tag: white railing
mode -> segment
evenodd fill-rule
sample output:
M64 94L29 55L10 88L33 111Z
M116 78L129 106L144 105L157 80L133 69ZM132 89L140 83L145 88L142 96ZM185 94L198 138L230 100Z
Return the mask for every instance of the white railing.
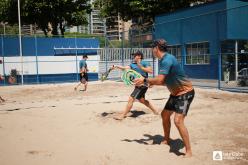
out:
M155 76L157 72L157 60L154 61L153 57L152 56L152 52L150 48L106 48L104 49L96 50L98 51L97 54L100 55L99 68L99 75L100 77L102 72L103 73L107 71L111 66L116 65L120 65L125 66L130 65L131 61L132 63L132 58L131 54L137 51L141 51L142 52L144 56L144 60L149 62L153 68ZM122 72L119 70L115 70L111 72L110 73L108 77L111 79L117 79L121 77ZM149 75L152 76L153 74Z

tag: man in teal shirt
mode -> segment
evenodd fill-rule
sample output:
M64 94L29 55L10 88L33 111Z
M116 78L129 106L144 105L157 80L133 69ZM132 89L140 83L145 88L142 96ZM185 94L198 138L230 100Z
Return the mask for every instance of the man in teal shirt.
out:
M87 55L83 55L82 60L79 61L79 65L80 71L79 75L80 77L80 82L74 89L74 90L78 90L77 89L82 83L84 86L83 92L84 91L88 90L87 89L88 79L88 72L87 74L88 70L86 61L88 58L88 56Z
M184 123L184 120L188 112L190 105L193 100L194 96L194 90L191 82L187 79L185 74L179 63L177 61L175 57L167 52L167 44L165 40L161 39L154 41L152 45L152 50L155 57L159 59L159 71L158 75L154 78L143 78L135 79L134 82L138 85L142 85L143 83L147 83L151 85L166 85L170 93L170 97L167 102L161 114L163 123L164 135L164 140L161 142L164 144L170 144L170 130L171 126L170 117L174 112L174 122L183 140L186 150L185 157L192 157L192 152L189 139L189 134L187 129Z

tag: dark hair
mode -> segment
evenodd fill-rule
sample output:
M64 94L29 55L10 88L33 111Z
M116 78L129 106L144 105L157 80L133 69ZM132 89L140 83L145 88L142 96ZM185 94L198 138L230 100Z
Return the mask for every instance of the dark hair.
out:
M88 56L87 55L83 55L83 58L88 58Z
M135 56L140 55L142 60L143 58L143 53L142 52L138 50L137 52L130 54L135 57Z
M157 39L156 41L155 39L151 45L152 48L156 47L157 45L159 49L160 50L164 52L168 51L167 50L167 42L163 39Z

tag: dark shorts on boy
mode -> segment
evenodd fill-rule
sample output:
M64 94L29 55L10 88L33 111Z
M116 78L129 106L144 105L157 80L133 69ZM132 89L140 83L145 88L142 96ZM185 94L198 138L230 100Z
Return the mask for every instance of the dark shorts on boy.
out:
M195 93L193 89L192 91L190 91L186 93L179 96L174 96L170 95L170 97L167 102L164 108L165 109L171 111L173 111L177 113L182 114L186 116L188 112L190 105L193 100Z
M143 86L135 86L135 88L133 92L132 92L130 96L134 98L140 100L138 99L145 98L145 94L148 88L149 87Z
M82 75L80 72L79 76L80 74L80 81L84 80L84 78L87 82L88 80L88 75L89 74L85 73Z

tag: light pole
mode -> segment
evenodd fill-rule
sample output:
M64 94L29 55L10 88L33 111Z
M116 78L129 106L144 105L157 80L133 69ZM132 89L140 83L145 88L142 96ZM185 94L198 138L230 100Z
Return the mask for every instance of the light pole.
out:
M21 65L21 82L23 86L23 62L22 47L21 32L21 24L20 9L20 0L18 0L18 16L19 30L19 48L20 52L18 53L20 53Z

